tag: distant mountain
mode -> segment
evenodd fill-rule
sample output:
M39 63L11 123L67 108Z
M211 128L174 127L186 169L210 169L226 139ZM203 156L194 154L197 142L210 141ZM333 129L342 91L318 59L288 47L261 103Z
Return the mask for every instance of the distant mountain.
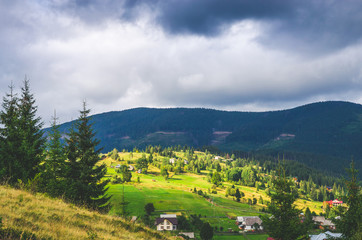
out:
M319 102L288 110L264 112L233 112L208 109L171 108L167 109L139 108L116 112L111 112L93 115L94 128L105 152L115 148L120 150L124 148L131 149L135 147L142 148L148 145L160 145L164 146L179 145L188 145L196 147L211 145L225 151L243 151L257 155L261 154L284 157L302 162L312 167L342 173L353 157L357 163L357 167L361 167L362 157L362 105L346 102ZM61 124L61 131L66 132L72 123Z

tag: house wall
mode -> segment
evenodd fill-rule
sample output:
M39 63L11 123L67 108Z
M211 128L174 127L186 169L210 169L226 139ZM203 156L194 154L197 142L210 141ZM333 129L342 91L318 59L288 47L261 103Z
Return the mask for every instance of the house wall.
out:
M177 226L172 224L172 223L166 220L163 221L163 222L157 225L157 230L160 231L166 230L167 231L176 230L177 228Z

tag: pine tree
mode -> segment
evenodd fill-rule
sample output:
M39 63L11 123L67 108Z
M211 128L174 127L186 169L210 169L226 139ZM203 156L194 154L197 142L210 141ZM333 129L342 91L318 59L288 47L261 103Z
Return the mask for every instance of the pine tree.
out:
M18 112L17 105L18 99L16 95L13 91L15 87L11 84L9 87L10 91L3 99L2 105L3 109L0 114L0 121L2 126L0 129L0 176L1 180L6 181L10 184L13 184L17 182L17 179L21 177L20 170L19 172L20 165L18 156L21 143L21 139L18 133Z
M358 181L358 170L356 170L354 164L354 160L351 163L350 169L348 169L350 179L346 183L347 188L348 192L347 200L348 210L341 215L341 219L336 221L337 228L341 231L346 239L361 239L362 233L362 201L361 188Z
M41 118L36 116L37 108L34 97L30 92L29 80L25 77L24 85L21 89L21 97L18 102L19 119L18 120L18 133L21 138L21 144L18 155L20 168L16 170L20 173L19 179L23 181L27 181L34 178L39 171L39 164L43 161L44 157L44 145L45 141L42 130L43 123L41 122Z
M107 190L106 186L109 181L101 181L105 175L107 170L105 165L95 165L99 160L99 154L101 150L96 148L100 141L95 138L95 134L92 129L92 125L88 117L90 110L86 108L86 104L84 101L83 106L83 110L80 111L80 116L71 129L67 143L67 157L65 177L67 186L65 193L65 197L74 203L83 204L90 208L97 209L103 209L107 207L109 198L105 194Z
M262 216L263 224L266 230L270 236L276 239L280 240L284 240L297 239L298 237L306 235L307 231L305 227L301 222L299 215L302 212L293 204L297 197L297 192L292 181L286 178L285 171L280 165L278 171L278 175L273 180L273 188L269 195L272 201L268 205L268 212L272 214L271 218L267 216Z
M48 140L47 144L47 157L45 160L44 165L43 178L45 191L51 196L59 196L63 194L64 190L64 179L65 163L66 157L65 152L64 145L61 140L62 136L59 130L59 125L57 125L57 120L56 113L55 111L52 119L51 128L49 132Z
M214 232L213 234L213 229L208 222L206 222L202 224L200 231L200 236L202 240L209 240L213 238Z
M238 203L239 202L240 202L241 195L239 190L240 189L236 188L235 197Z

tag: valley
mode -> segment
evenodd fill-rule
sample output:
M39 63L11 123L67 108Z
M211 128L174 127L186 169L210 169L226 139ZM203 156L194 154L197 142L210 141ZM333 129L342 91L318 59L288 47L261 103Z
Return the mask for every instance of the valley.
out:
M254 216L265 215L266 204L270 199L267 193L268 183L263 187L253 187L237 182L227 180L225 173L230 166L226 164L227 159L207 153L196 151L190 157L190 150L173 151L165 149L172 158L159 152L148 153L137 150L130 152L125 151L119 152L115 149L106 155L102 155L103 160L98 164L105 164L107 168L106 178L111 180L122 176L120 166L131 166L136 170L139 159L149 159L152 154L152 163L148 163L147 173L140 173L131 170L132 176L130 182L114 183L109 183L107 194L111 196L111 215L120 215L130 218L136 215L140 222L146 214L144 206L151 202L156 210L151 215L151 219L155 219L162 213L182 215L189 219L191 215L199 215L202 221L208 222L215 230L215 239L224 239L222 234L228 234L236 239L243 239L235 222L236 216ZM316 214L323 214L322 202L313 200L305 195L301 194L296 203L297 207L304 212L307 207ZM198 172L189 171L190 163L195 162L199 160L208 159L213 164ZM210 173L217 171L212 167L220 164L220 173L223 177L221 181L217 186L210 181ZM226 193L232 186L244 194L238 203L235 196L231 196ZM257 175L259 184L268 176L260 171ZM167 178L161 175L161 169L165 167L169 169ZM246 161L245 166L238 169L249 167L251 163ZM182 166L180 172L175 172L178 166ZM260 234L260 239L266 239L266 235ZM122 209L122 201L126 202L125 209ZM170 163L170 159L175 159L175 163ZM261 168L257 165L252 166L256 169ZM149 226L153 228L153 220ZM203 195L197 194L201 190ZM250 235L254 237L259 235Z

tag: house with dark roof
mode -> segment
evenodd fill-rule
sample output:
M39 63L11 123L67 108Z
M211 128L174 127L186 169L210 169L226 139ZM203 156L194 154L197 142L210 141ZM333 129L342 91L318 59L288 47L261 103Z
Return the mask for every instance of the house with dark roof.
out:
M236 224L238 225L239 229L241 229L245 231L249 231L258 230L255 228L257 225L258 229L263 230L262 224L262 220L259 217L255 216L241 216L236 218Z
M164 230L168 231L177 230L178 221L177 220L176 214L161 214L160 218L156 218L155 223L156 227L158 231L164 231Z

